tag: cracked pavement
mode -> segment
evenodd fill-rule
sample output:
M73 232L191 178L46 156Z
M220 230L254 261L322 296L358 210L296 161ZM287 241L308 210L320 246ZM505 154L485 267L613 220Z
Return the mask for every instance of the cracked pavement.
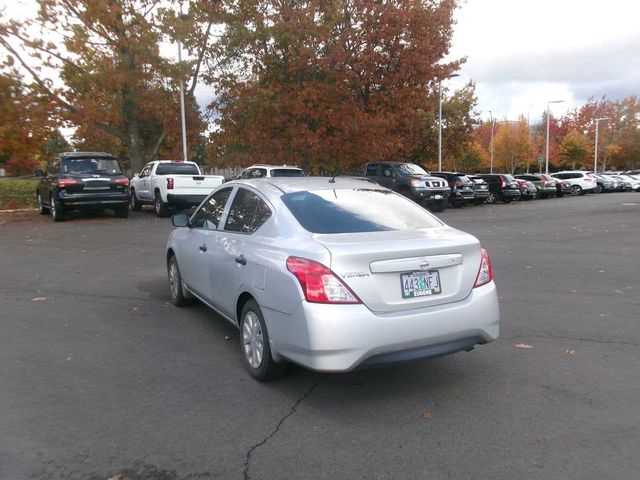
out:
M446 478L595 479L635 478L640 468L637 447L640 433L640 193L595 195L448 210L439 215L449 224L477 235L491 254L501 302L501 339L471 352L388 368L325 375L294 367L284 379L262 385L243 371L235 329L202 305L179 310L169 303L163 248L171 228L169 219L156 219L148 209L124 219L78 215L59 225L35 214L1 217L0 235L0 479L97 480L278 479L442 479ZM513 348L522 342L532 349Z

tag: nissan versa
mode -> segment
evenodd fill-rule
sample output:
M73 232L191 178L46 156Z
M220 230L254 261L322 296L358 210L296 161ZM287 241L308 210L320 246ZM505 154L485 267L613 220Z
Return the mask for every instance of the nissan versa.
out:
M198 298L240 329L240 345L245 365L252 376L261 381L283 375L288 361L319 371L341 372L364 366L382 365L470 350L476 345L493 341L499 334L499 305L489 256L474 236L448 226L420 206L398 194L363 179L305 177L231 181L216 189L191 216L176 214L172 219L175 229L168 240L166 257L171 298L177 306Z

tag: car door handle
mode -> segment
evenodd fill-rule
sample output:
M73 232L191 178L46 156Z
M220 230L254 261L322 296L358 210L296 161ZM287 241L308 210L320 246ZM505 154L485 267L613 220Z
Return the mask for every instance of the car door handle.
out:
M199 250L203 252L206 252L207 250L207 246L203 244L204 245L199 246Z
M247 262L245 257L242 255L239 256L235 258L235 262L241 265L246 265Z

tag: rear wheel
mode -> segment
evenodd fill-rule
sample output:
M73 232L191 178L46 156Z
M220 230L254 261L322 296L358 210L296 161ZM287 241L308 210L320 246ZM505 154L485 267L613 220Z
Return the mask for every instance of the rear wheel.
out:
M579 185L574 185L573 184L571 193L573 196L577 196L582 194L583 190Z
M50 199L50 210L52 218L54 222L58 222L64 220L64 210L60 202L55 199L52 192Z
M167 268L168 268L168 276L171 299L176 306L184 306L193 303L193 298L184 288L177 260L175 256L172 256L169 260Z
M163 202L161 197L160 192L156 191L155 196L155 200L154 205L157 217L166 217L169 213L169 209L167 205Z
M131 190L130 202L131 210L136 211L140 211L142 208L142 204L138 198L135 192L135 190Z
M603 192L603 188L602 185L598 184L597 185L595 189L595 193L601 193Z
M41 215L46 215L48 212L48 210L43 204L41 195L38 191L37 193L37 206L38 210Z
M262 381L274 379L281 376L286 372L287 364L274 361L271 354L268 332L260 308L254 300L249 300L244 306L242 311L240 323L240 344L245 365L250 374L256 379Z

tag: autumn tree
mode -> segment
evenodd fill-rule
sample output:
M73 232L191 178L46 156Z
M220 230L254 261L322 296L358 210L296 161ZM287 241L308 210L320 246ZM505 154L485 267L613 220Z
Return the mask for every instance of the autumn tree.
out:
M534 148L532 142L530 129L526 119L523 116L517 121L505 121L499 123L494 139L494 170L504 168L503 170L513 174L518 168L524 170L531 161L534 155Z
M560 148L560 155L565 165L572 170L579 168L585 168L590 152L590 147L588 138L583 134L575 130L571 130L565 137Z
M32 90L23 83L20 78L12 74L0 74L0 160L10 175L23 175L32 174L38 164L39 158L46 140L56 132L57 122L55 110L46 97Z
M226 61L215 83L219 95L213 106L218 113L218 131L213 138L220 156L230 163L243 164L256 161L299 164L313 171L331 171L339 166L345 171L372 160L411 158L425 112L434 112L437 108L438 80L446 78L460 63L441 63L450 46L456 0L411 0L402 2L385 0L306 0L291 2L253 0L231 5Z
M112 0L88 2L81 0L38 0L39 9L36 19L24 21L6 19L0 23L0 43L22 72L32 79L31 87L61 109L66 120L79 128L78 135L90 143L95 139L110 138L106 145L124 146L133 170L139 170L146 161L155 159L161 149L166 147L169 140L175 143L179 128L178 79L186 80L187 97L192 99L205 57L205 52L210 54L211 30L219 15L217 3L204 1L192 2L192 10L188 16L177 15L178 1L158 2L154 0ZM161 53L161 42L173 41L187 31L190 36L184 37L186 52L190 59L179 65ZM199 116L194 101L186 101L192 118ZM189 131L196 135L200 133L202 123L191 123Z

